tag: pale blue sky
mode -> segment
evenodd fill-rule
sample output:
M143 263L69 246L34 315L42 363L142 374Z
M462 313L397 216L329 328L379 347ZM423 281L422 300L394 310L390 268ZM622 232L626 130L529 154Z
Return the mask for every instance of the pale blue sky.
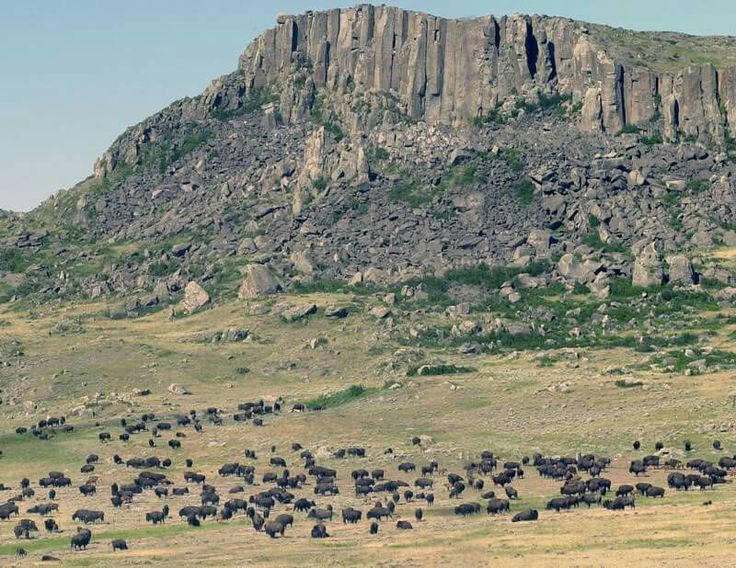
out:
M263 30L274 25L277 13L353 5L357 2L313 0L272 1L250 0L69 0L0 0L0 209L28 210L60 188L68 187L91 173L93 162L121 131L180 97L199 94L213 78L235 69L239 55L248 42ZM398 0L387 3L450 17L521 12L564 16L633 29L675 30L696 34L736 34L736 8L732 0L608 0L496 1Z

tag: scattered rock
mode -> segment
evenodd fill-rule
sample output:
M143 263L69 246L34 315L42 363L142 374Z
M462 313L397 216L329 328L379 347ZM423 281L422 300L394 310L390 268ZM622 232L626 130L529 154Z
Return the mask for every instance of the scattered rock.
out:
M295 306L286 309L281 313L281 317L288 322L293 322L304 318L317 312L317 306L313 304L307 304L309 305Z
M176 383L169 384L168 390L171 394L180 395L190 395L191 391L186 387L180 384Z

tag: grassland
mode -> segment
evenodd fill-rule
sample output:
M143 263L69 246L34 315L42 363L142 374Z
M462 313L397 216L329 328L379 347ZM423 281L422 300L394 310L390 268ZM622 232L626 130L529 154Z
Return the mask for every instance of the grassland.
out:
M627 564L688 565L698 562L727 562L731 555L736 493L731 483L706 492L669 493L661 502L639 500L635 512L616 513L598 508L557 514L542 511L539 523L511 524L508 516L459 519L438 476L435 506L424 506L425 521L413 522L414 504L399 504L398 517L412 519L415 529L405 533L384 522L379 536L369 538L366 521L354 527L328 522L329 540L310 540L311 523L301 515L283 540L273 541L255 532L242 517L226 522L207 521L197 530L174 518L161 528L143 524L144 513L163 504L148 492L116 512L109 506L108 484L131 481L136 472L112 464L112 455L172 457L174 464L166 474L180 486L186 456L224 495L237 481L215 475L221 464L241 460L244 447L258 451L257 479L266 469L272 443L295 470L300 462L290 447L293 441L322 455L328 449L364 445L369 458L317 459L340 472L342 495L318 503L369 508L349 490L351 469L383 467L389 477L413 481L415 474L398 474L396 464L406 460L422 464L436 458L447 471L456 471L486 448L515 461L536 451L551 455L591 452L613 458L613 468L605 474L617 484L634 480L627 472L628 461L644 453L632 450L630 442L640 438L648 454L660 439L675 457L716 458L736 452L731 393L736 392L736 378L730 370L694 375L649 368L652 354L625 347L588 347L487 352L469 356L442 344L403 346L396 331L409 316L396 307L393 324L367 314L376 297L331 291L287 297L288 303L343 304L352 312L343 320L328 319L320 312L302 322L286 323L274 313L253 316L245 303L226 303L189 317L170 320L162 312L135 319L110 320L105 303L83 303L20 309L7 305L0 312L0 353L9 366L0 369L3 404L0 408L0 481L15 488L23 475L35 481L51 469L64 471L74 479L74 488L60 490L58 521L65 533L22 542L32 560L49 553L71 566L175 565L179 566L398 565L466 564L615 566ZM179 452L166 447L164 437L149 449L146 434L101 446L96 437L100 431L120 432L119 419L154 412L163 417L216 405L231 414L237 402L283 396L286 410L297 401L325 409L268 417L263 428L226 422L220 427L207 425L199 436L189 429ZM106 523L95 526L92 545L85 553L68 551L72 511L81 506L106 510ZM527 478L514 483L522 498L512 508L540 507L559 491L559 482L541 479L530 466ZM15 428L63 413L77 430L46 441L14 434ZM82 499L75 488L86 476L78 473L87 453L100 454L98 496ZM729 350L734 327L727 310L699 346ZM249 340L236 343L201 343L199 333L232 327L249 330ZM0 522L0 554L4 565L12 565L18 543L11 533L15 521ZM426 376L407 376L419 363L439 360L467 372ZM113 555L108 541L126 537L131 550ZM171 499L172 510L199 502L196 490L190 497ZM193 394L179 397L167 391L171 383L184 384ZM667 471L655 469L645 479L664 486ZM707 310L698 325L705 328L716 315ZM39 489L23 508L46 499ZM469 490L462 501L480 500L478 491ZM715 453L710 444L719 438L725 450ZM151 389L150 396L135 396L134 388ZM695 449L686 456L683 441L691 440ZM621 389L622 379L641 385ZM411 445L414 435L422 437L422 446Z

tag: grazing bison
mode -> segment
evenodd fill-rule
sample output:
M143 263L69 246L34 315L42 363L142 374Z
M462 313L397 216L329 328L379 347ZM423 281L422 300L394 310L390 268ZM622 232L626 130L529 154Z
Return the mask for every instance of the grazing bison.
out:
M51 533L56 532L58 532L58 525L54 519L46 519L44 522L44 526L47 532Z
M487 513L493 515L501 513L505 511L510 511L510 504L508 500L504 499L493 498L489 502L487 506Z
M344 524L356 524L361 520L362 516L362 512L351 507L342 510L342 518Z
M82 495L86 496L90 496L96 494L96 486L91 484L87 484L79 486L79 491Z
M327 532L325 525L320 523L313 526L311 530L311 538L327 538L330 536Z
M464 517L468 515L476 514L480 512L481 508L480 504L476 503L464 503L459 505L454 508L454 512L456 515L460 515Z
M684 473L677 472L671 472L667 478L667 482L669 487L677 490L687 490L691 484L688 480Z
M304 498L301 498L294 502L294 510L300 512L304 512L316 506L315 502L308 500Z
M276 538L276 535L279 534L283 537L284 535L285 527L280 523L276 521L269 521L264 524L263 529L270 538Z
M392 517L392 512L388 508L382 507L374 507L366 513L366 517L369 519L375 519L380 520L384 518L388 518Z
M600 494L596 493L587 493L581 497L580 501L585 504L589 507L590 509L591 505L600 503L602 499Z
M635 508L635 503L633 495L623 495L617 497L613 500L607 500L603 501L604 508L611 510L624 510L626 507Z
M111 541L111 544L113 552L120 550L120 551L127 550L128 550L128 546L126 541L123 539L115 539Z
M280 524L285 528L288 526L293 526L294 518L291 514L281 514L276 517L275 521Z
M320 521L330 520L331 521L333 517L333 510L332 505L327 505L327 508L325 509L314 508L309 511L307 518L311 518L316 519Z
M398 520L396 524L397 529L402 530L411 530L414 528L413 527L409 521L402 520Z
M559 512L563 509L569 510L573 505L575 498L569 497L557 497L559 498L554 498L547 502L546 509L549 510L554 510L557 512Z
M374 535L378 533L379 531L379 525L377 522L373 521L370 526L369 529L370 534Z
M165 516L163 512L157 511L152 511L145 514L146 522L150 522L154 525L161 524L165 522Z
M655 486L651 486L646 489L646 496L655 498L658 497L663 498L665 494L664 488Z
M512 518L512 522L521 522L534 521L538 520L538 511L534 509L530 509L528 510L522 511L515 514Z
M406 462L399 464L398 469L398 470L403 472L406 473L411 472L416 470L416 465L413 463L407 462Z
M59 505L55 503L48 503L44 504L39 504L32 507L28 509L27 513L38 514L44 516L48 515L53 511L58 511Z
M434 483L432 479L422 478L417 478L414 483L415 487L417 487L421 489L425 489L432 488Z
M78 528L78 533L71 538L71 550L80 550L85 549L89 543L91 539L92 535L91 531L87 529Z
M83 509L78 509L72 516L72 520L76 521L80 521L85 524L89 524L94 523L98 521L104 521L104 512L100 511L91 510Z
M646 471L646 465L640 460L635 460L630 463L629 469L629 473L632 473L638 477L640 474L644 474Z

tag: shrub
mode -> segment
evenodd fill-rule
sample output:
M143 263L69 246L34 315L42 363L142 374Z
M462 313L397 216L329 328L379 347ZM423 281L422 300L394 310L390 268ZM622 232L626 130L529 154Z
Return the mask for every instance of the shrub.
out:
M316 190L320 191L324 191L327 187L327 180L324 176L320 176L320 177L313 181L313 186Z
M663 138L661 133L656 132L651 135L641 137L641 141L642 143L648 146L652 146L656 144L663 144Z
M501 151L500 155L506 162L509 167L514 171L523 171L524 167L525 167L519 150L514 148L509 148Z
M457 374L474 372L477 370L470 367L456 366L453 364L439 364L435 365L428 365L414 366L409 369L406 375L410 377L417 376L436 376Z
M641 131L637 125L629 123L624 125L621 129L615 136L620 136L626 134L637 134Z
M517 199L522 205L528 205L532 203L534 195L535 187L533 181L529 178L524 178L517 183L514 189Z
M305 405L309 410L322 410L339 406L352 402L372 392L375 389L369 389L362 385L353 385L345 389L317 397L306 402Z

